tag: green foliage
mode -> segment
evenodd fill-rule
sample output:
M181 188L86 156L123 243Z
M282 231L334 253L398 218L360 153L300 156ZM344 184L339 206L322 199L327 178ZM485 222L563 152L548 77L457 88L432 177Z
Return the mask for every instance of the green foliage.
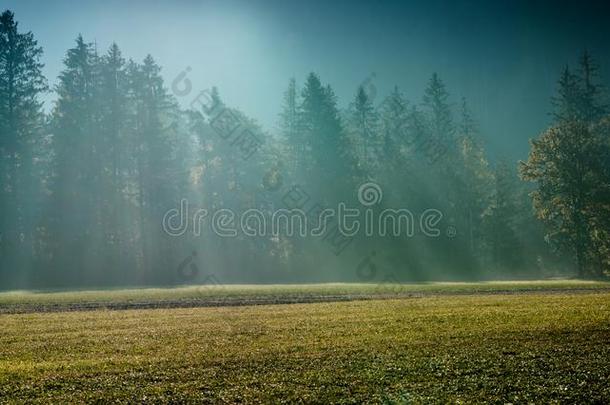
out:
M555 125L541 135L539 139L532 141L532 148L527 162L521 164L521 175L526 180L535 182L537 187L532 196L537 215L548 226L547 238L559 248L567 248L575 257L580 277L602 277L609 269L610 258L606 234L607 225L610 221L610 211L608 207L610 184L610 145L608 141L608 118L603 118L607 111L603 98L602 86L598 83L598 68L586 50L581 57L579 75L573 74L566 66L558 83L557 96L553 98Z
M610 213L608 209L607 198L610 187L610 178L607 164L610 153L604 131L599 127L592 127L579 121L561 123L545 132L538 140L532 141L532 148L528 161L521 164L521 175L526 180L536 182L537 188L532 194L537 215L548 225L548 238L559 246L568 248L575 254L580 276L601 276L607 262L606 250L601 250L593 242L593 238L597 239L604 232L599 225L606 223Z

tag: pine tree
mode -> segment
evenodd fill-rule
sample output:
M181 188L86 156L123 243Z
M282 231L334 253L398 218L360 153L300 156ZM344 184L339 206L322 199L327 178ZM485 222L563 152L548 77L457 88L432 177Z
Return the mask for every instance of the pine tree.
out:
M109 166L108 170L111 174L110 180L113 189L121 189L122 163L124 151L123 145L126 129L126 124L129 105L128 94L128 81L125 61L117 44L113 43L105 56L101 59L101 85L100 96L102 108L102 117L100 125L104 134L103 138L105 143L104 150L107 154L104 159Z
M459 157L457 169L460 180L458 184L463 186L457 190L457 201L462 213L464 234L467 236L469 248L472 255L481 261L482 257L482 234L481 230L483 213L488 203L488 192L492 176L489 169L489 165L484 148L478 138L476 124L465 98L461 102L460 120L458 126L458 136L457 140L459 151Z
M323 86L319 78L314 72L307 77L302 93L301 114L301 122L303 126L304 136L305 152L303 157L306 167L305 173L314 178L321 179L319 188L324 198L331 198L331 196L352 191L353 168L350 163L349 150L349 145L344 133L337 106L336 96L330 86ZM339 177L348 179L340 192L334 180Z
M580 59L580 69L579 73L582 90L580 111L583 119L587 122L591 123L599 121L607 112L607 106L603 100L604 94L604 89L602 85L598 83L599 77L599 68L589 53L585 50Z
M460 108L460 119L458 127L458 131L459 137L466 138L474 138L476 131L476 124L468 105L466 98L462 97Z
M401 138L405 135L408 128L409 120L409 104L402 93L396 85L389 95L388 95L379 108L379 112L382 138L382 153L386 162L392 164L396 161L396 157L400 155L400 148Z
M101 186L103 190L101 197L102 220L101 225L104 237L105 263L108 272L119 279L124 275L128 267L134 267L128 252L132 250L129 226L130 224L129 215L128 198L124 191L129 181L127 159L128 146L127 139L129 126L128 121L130 110L128 81L126 63L117 44L113 43L106 54L101 58L99 102L100 108L100 148L97 152L101 157L102 162L101 167L102 171Z
M554 107L553 117L558 122L568 122L582 119L582 97L583 97L580 79L570 71L570 69L566 65L558 82L558 88L557 95L551 99Z
M598 83L599 77L599 68L587 51L585 51L580 59L580 66L578 74L573 73L568 67L565 67L559 80L557 94L552 100L554 108L553 117L558 122L565 122L581 120L586 123L597 123L607 112L607 107L604 102L604 90L602 85Z
M369 97L362 86L359 86L356 95L349 108L349 116L348 125L351 138L356 150L358 164L363 170L371 175L377 170L381 162L381 142L379 134L379 119L378 114Z
M166 275L166 270L173 255L167 250L171 247L160 243L159 222L167 208L176 206L177 197L184 189L184 181L188 178L179 156L176 156L177 121L179 117L175 102L165 88L160 68L149 54L140 66L132 62L128 68L130 84L130 95L134 111L130 136L133 171L134 195L137 205L139 252L137 256L139 271L139 281L160 279Z
M416 144L418 153L427 157L429 162L433 164L433 168L439 175L439 181L438 186L440 190L444 190L445 195L443 198L453 210L456 206L462 179L458 176L459 170L455 170L461 163L455 135L456 130L449 100L449 94L444 84L435 72L425 90L423 100L423 111L425 119L425 127L420 130L418 134L419 138Z
M99 236L99 189L101 159L97 152L101 138L99 136L99 97L99 60L92 45L79 36L76 41L76 46L68 51L64 62L65 68L60 74L57 89L58 97L53 114L53 145L56 158L53 185L54 210L52 216L54 222L52 228L56 264L75 283L89 282L96 272L94 268L99 251L94 239Z
M34 252L35 223L33 221L39 206L41 184L35 176L34 155L42 140L42 133L41 129L43 117L41 110L42 104L39 99L40 94L47 90L46 80L42 74L43 65L40 61L43 52L31 32L20 33L12 12L6 11L0 15L0 191L2 195L0 199L0 233L2 241L0 247L0 284L2 280L2 269L20 269L22 277L26 277L25 265L26 261L31 263Z
M303 127L304 135L303 144L301 148L303 156L300 158L303 160L306 172L312 170L314 165L318 164L318 159L312 154L320 152L320 147L323 143L322 138L329 136L329 130L326 126L329 117L326 116L325 106L326 100L325 90L318 76L314 73L310 73L306 80L302 93L301 112L301 120Z
M290 160L292 164L291 169L296 172L304 165L299 161L305 156L306 146L300 126L301 113L299 103L298 92L295 78L291 78L283 99L282 110L280 114L280 125L281 135L289 146Z
M492 191L488 206L483 215L483 226L487 248L491 259L491 263L497 274L506 273L512 269L518 269L523 263L517 230L519 210L518 199L518 177L506 161L499 161L494 169Z
M423 97L423 104L427 113L432 136L437 139L449 145L453 141L454 131L453 119L450 105L448 101L449 95L443 82L435 72L429 81Z

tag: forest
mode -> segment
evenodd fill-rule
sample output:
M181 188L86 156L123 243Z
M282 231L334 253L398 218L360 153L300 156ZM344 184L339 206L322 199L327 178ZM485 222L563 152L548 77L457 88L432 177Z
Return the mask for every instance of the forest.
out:
M171 285L195 282L224 283L384 282L534 279L553 277L604 278L610 274L610 120L605 89L594 56L586 51L557 77L555 96L547 102L553 125L531 140L529 157L522 161L490 155L485 144L489 135L481 131L466 99L451 91L439 75L431 71L423 94L397 87L387 94L378 94L373 83L355 83L351 100L338 100L332 85L315 72L286 80L284 98L278 101L277 128L267 128L223 100L222 88L192 89L184 76L167 78L153 56L134 61L114 43L106 50L79 34L65 54L63 69L53 87L43 74L44 52L32 32L22 31L13 12L6 10L0 16L0 289ZM407 231L390 235L363 230L347 236L341 220L330 219L320 234L303 236L282 232L220 234L206 225L210 220L225 227L236 221L233 215L252 210L263 215L298 209L315 223L321 210L339 206L362 208L366 215L381 217L390 210L406 209L390 223L396 231L403 219ZM199 231L167 232L168 218L188 208L187 222L205 222ZM419 226L424 213L433 213L431 233ZM43 96L53 92L56 101L45 108ZM203 211L225 213L218 219L196 214Z

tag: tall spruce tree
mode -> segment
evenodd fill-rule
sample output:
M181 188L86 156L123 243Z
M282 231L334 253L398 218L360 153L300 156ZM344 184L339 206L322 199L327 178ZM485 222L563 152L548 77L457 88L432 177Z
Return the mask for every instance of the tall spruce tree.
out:
M161 75L161 69L149 54L140 66L132 62L128 69L134 113L132 120L131 146L133 151L134 195L137 202L139 252L137 259L139 274L139 281L157 282L167 276L167 269L171 264L172 256L169 245L161 243L162 234L159 225L165 211L170 207L174 207L177 199L184 187L184 182L187 177L179 157L175 153L177 121L179 117L175 101L168 93Z
M360 169L366 173L372 178L382 162L382 147L381 138L379 134L379 117L370 97L362 86L359 86L355 96L349 107L348 128L350 137L356 153L356 160Z
M35 173L35 153L42 140L42 130L43 117L39 95L47 90L46 80L42 74L43 65L40 60L43 52L31 32L20 32L13 13L7 10L0 15L0 192L2 196L0 200L0 283L4 281L3 272L17 269L22 277L26 277L34 256L35 218L40 209L40 191L42 183Z
M512 270L517 269L523 264L523 259L521 254L522 248L519 243L518 231L519 207L518 178L516 173L506 161L502 160L496 164L493 173L492 191L489 200L489 204L483 214L483 229L487 250L490 260L490 268L494 270L496 276L508 273Z
M298 91L295 78L291 78L287 89L284 94L282 109L280 116L280 128L283 139L287 144L290 157L291 168L294 172L298 172L304 165L301 161L306 155L306 145L300 123L301 117L300 103Z
M56 90L58 97L53 113L52 133L55 158L55 168L52 188L53 196L53 205L51 230L56 268L61 270L74 283L91 282L96 265L99 252L93 238L99 237L99 201L100 159L97 154L99 119L98 97L99 85L99 61L92 44L85 42L82 36L78 36L75 47L69 50L64 60L64 69L60 74Z
M585 50L581 56L579 63L580 67L579 72L582 89L580 98L581 104L580 109L582 117L586 122L593 123L598 121L607 114L607 105L604 99L604 88L599 82L599 68L597 64L593 59L589 52Z
M582 104L583 98L583 93L580 78L572 72L567 65L564 69L558 82L558 88L557 95L552 98L552 103L554 108L553 115L556 122L567 122L579 120L583 118Z
M305 138L305 149L303 159L306 166L305 173L312 178L318 179L316 187L320 193L320 198L330 200L335 199L340 195L346 198L346 193L353 191L353 167L350 163L349 146L338 111L336 97L330 86L323 86L318 76L314 73L310 73L306 80L302 93L301 113L303 129ZM346 179L342 186L337 187L336 178Z
M409 116L409 104L402 93L396 85L390 94L384 99L379 108L379 112L382 142L382 153L386 163L393 165L396 159L400 154L400 150L401 138L406 135Z
M434 73L429 81L423 97L423 104L427 113L432 135L434 138L446 143L452 143L455 129L450 105L448 100L449 94L446 89L445 85L439 77L437 73Z
M460 120L458 124L458 135L457 139L459 155L457 170L460 180L458 184L463 186L457 190L457 204L461 213L462 223L461 227L468 241L468 246L471 254L478 264L482 263L483 251L482 215L488 204L488 191L491 185L492 176L489 169L489 165L482 142L477 133L476 123L464 97L460 109Z
M128 168L128 136L130 107L129 92L129 85L125 61L117 44L113 43L105 55L101 58L99 102L100 108L100 149L96 152L101 155L102 164L101 185L103 192L101 196L101 200L103 243L105 266L114 279L125 279L126 272L134 266L132 256L128 252L132 251L130 232L129 199L124 190L129 183Z

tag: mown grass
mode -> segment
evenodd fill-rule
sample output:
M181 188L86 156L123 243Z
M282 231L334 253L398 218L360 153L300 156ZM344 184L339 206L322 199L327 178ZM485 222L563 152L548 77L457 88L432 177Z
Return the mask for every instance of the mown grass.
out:
M102 401L135 402L263 403L408 403L412 402L523 403L531 402L608 403L610 398L610 292L589 293L435 296L420 298L284 305L45 313L0 315L0 401L57 403Z

